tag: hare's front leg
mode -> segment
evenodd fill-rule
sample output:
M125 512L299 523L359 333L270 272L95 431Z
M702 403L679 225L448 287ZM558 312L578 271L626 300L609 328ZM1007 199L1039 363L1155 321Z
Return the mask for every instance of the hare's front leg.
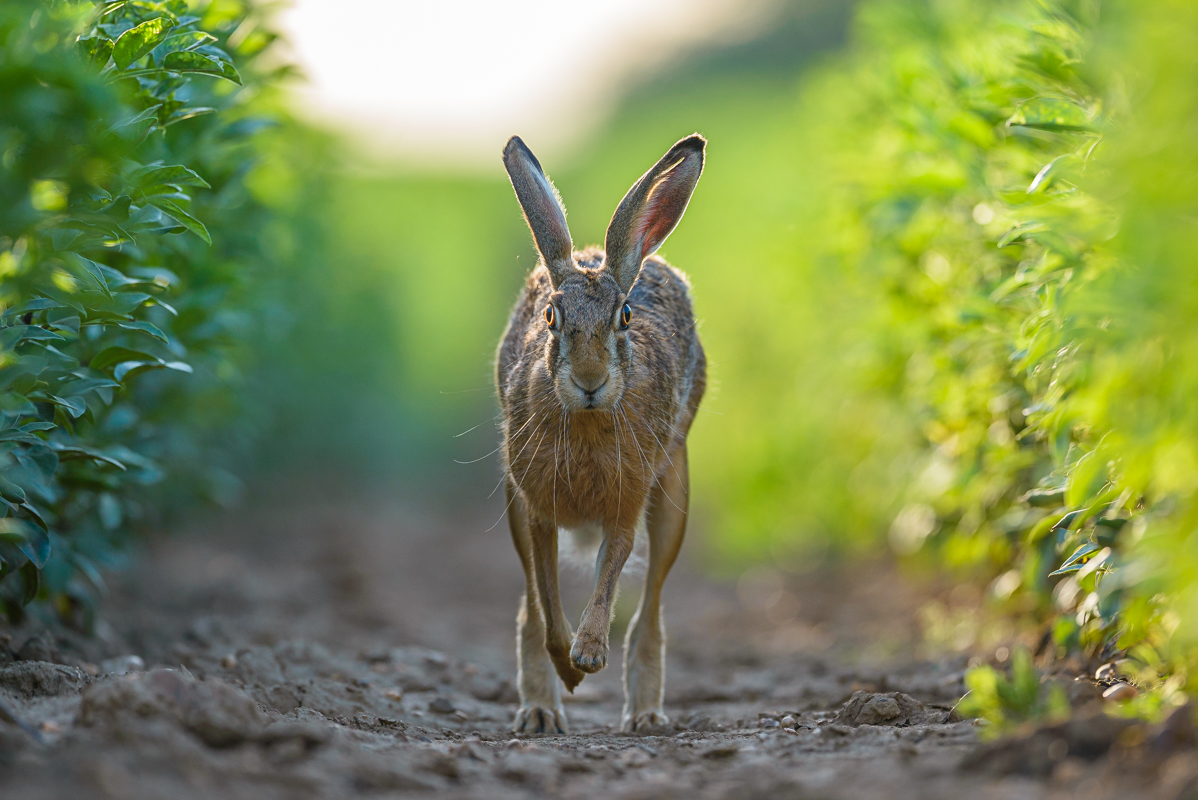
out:
M531 592L536 588L530 586L522 597L517 622L518 689L520 698L520 705L512 730L517 733L568 733L567 719L561 700L559 680L545 647L545 630L540 611Z
M649 563L640 604L629 628L625 644L625 703L621 724L623 732L660 732L669 722L663 710L666 641L660 606L662 587L681 547L686 529L689 488L687 452L684 445L669 455L671 463L651 493L647 513L647 530L649 542Z
M527 512L522 500L509 483L507 488L509 508L509 524L514 544L525 573L526 585L517 619L518 688L521 704L512 729L518 733L568 733L566 717L561 701L561 694L555 667L548 654L544 611L539 599L531 533ZM565 639L569 641L568 628Z
M586 673L596 673L606 666L609 647L609 636L613 605L621 571L633 548L635 536L635 522L631 521L605 532L597 561L596 574L596 584L591 598L584 612L570 652L570 659L577 668Z

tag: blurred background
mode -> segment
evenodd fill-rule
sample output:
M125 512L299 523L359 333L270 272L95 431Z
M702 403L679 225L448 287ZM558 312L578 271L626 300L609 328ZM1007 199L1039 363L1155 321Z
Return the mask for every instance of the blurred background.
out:
M164 263L179 277L180 316L149 306L145 319L166 331L158 354L91 360L139 378L117 392L117 418L99 395L81 409L15 379L5 386L7 428L39 418L76 426L163 467L126 490L90 478L41 493L57 542L40 596L87 597L87 563L116 563L126 531L162 528L200 499L229 507L260 486L309 485L330 495L380 492L500 519L492 361L497 340L535 254L498 156L508 135L522 135L563 194L576 243L598 242L621 195L674 141L696 130L709 138L708 165L686 216L661 253L691 276L711 385L692 435L694 557L714 574L747 582L746 595L782 603L785 583L832 564L896 561L906 573L956 588L924 609L925 635L947 647L1007 653L1015 638L1040 658L1132 654L1142 666L1144 713L1178 702L1189 682L1198 605L1194 584L1198 432L1194 275L1198 19L1184 0L1139 4L1090 0L614 0L573 4L298 0L280 7L216 0L90 10L67 2L40 16L24 1L4 17L11 105L25 115L5 129L6 211L0 254L7 312L75 341L34 298L40 240L49 265L69 248L130 274ZM85 165L51 171L26 157L69 86L126 114L107 131L150 126L119 157L187 159L206 180L181 201L151 200L167 215L160 248L50 235L107 172ZM159 38L122 52L120 39L153 12L209 34L203 82L181 90ZM95 68L65 67L57 100L26 101L27 66L63 56L79 30ZM32 488L35 469L12 453L12 483ZM200 242L192 216L209 226L211 248ZM182 376L167 358L187 359L193 374Z

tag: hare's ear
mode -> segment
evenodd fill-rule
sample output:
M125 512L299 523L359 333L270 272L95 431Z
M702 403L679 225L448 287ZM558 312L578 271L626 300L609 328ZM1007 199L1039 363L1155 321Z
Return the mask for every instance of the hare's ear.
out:
M657 250L680 221L703 169L706 140L698 134L693 134L675 144L664 157L637 181L621 201L609 225L605 238L606 267L613 275L624 292L628 292L638 276L643 261Z
M572 240L567 226L565 211L554 187L544 173L537 159L518 136L513 136L505 147L503 155L504 164L539 252L550 273L552 283L556 287L566 275L574 269Z

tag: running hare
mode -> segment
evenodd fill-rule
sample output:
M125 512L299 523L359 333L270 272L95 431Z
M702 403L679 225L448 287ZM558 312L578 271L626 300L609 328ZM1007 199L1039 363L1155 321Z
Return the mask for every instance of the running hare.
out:
M518 732L567 732L557 676L571 692L587 674L604 669L609 653L609 631L618 579L639 532L648 538L649 559L643 594L625 643L623 731L649 731L667 724L663 709L665 640L660 608L661 587L681 547L687 520L689 482L686 438L705 389L705 357L697 335L686 276L653 255L680 220L703 169L705 140L697 134L681 140L628 190L607 228L605 247L574 251L563 207L535 157L517 136L508 141L503 159L540 257L512 313L497 354L497 384L503 415L503 452L509 525L527 580L518 616L519 710L513 728ZM575 634L565 619L558 587L558 531L600 537L594 591Z

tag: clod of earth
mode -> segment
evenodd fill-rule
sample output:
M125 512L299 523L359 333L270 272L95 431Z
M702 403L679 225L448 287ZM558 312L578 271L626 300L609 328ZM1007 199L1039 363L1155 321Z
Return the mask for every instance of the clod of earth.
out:
M959 721L954 712L950 709L925 704L902 692L876 693L856 691L838 712L836 718L837 723L854 727L864 725L904 726L930 724L943 724Z
M266 719L254 701L227 683L213 677L202 681L176 670L158 669L141 676L126 676L94 685L84 692L77 720L84 726L108 726L117 730L137 729L145 720L164 717L173 720L208 744L215 747L229 746L257 737L265 727Z
M0 688L27 698L35 697L56 696L77 693L88 683L89 677L78 668L50 663L34 661L18 661L0 669Z

